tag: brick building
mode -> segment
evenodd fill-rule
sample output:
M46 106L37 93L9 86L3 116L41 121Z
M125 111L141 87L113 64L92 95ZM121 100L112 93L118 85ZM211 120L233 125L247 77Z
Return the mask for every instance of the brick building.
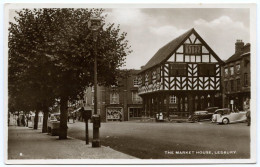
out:
M118 86L105 87L103 86L98 86L97 91L97 102L98 102L97 106L98 114L100 114L103 122L110 121L117 121L121 118L122 121L127 121L133 119L139 118L143 115L142 108L142 100L138 93L138 81L137 74L140 70L122 70L123 75L124 77L118 79ZM85 92L84 99L86 103L85 107L94 111L94 89L90 86Z
M226 60L224 65L222 69L223 73L222 79L223 91L223 107L228 107L232 109L245 110L244 105L246 101L246 99L250 99L250 87L251 83L250 78L250 46L249 42L246 46L242 40L237 40L235 44L235 53L227 60Z

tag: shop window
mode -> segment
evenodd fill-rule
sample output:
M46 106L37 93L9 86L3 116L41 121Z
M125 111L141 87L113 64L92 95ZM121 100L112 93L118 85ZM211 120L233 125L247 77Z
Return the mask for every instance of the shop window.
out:
M110 104L119 104L119 94L117 92L114 92L110 93Z
M247 87L248 85L248 73L244 73L244 86Z
M169 71L170 75L171 76L186 76L187 74L187 69L186 64L170 64L170 73Z
M215 76L215 65L213 64L200 64L199 67L198 72L199 76Z
M230 68L230 75L234 75L234 67L232 65Z
M138 77L135 77L133 80L133 85L134 87L138 87L139 86L138 81Z

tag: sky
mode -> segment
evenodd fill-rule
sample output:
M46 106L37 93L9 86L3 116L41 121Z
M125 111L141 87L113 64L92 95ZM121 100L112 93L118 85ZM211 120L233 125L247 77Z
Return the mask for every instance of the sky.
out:
M103 14L107 16L104 24L113 23L120 25L121 32L127 32L127 39L132 50L132 53L127 56L123 69L139 69L146 64L155 53L162 47L169 42L194 27L198 33L222 60L226 60L234 54L236 39L243 40L245 44L250 42L250 10L247 8L106 8ZM14 21L13 17L16 15L14 10L10 10L10 21Z
M162 47L169 42L193 27L198 33L208 44L213 50L222 60L226 60L235 53L235 43L237 39L243 40L245 44L250 42L250 18L250 10L245 8L169 8L116 8L114 9L105 9L105 14L107 14L106 22L120 24L121 32L127 32L127 40L128 40L133 52L127 56L125 66L122 68L133 69L139 69L148 62L153 55Z

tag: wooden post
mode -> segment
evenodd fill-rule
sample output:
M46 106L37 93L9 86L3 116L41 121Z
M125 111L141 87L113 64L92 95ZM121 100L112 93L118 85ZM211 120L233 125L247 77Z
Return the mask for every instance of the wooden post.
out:
M168 119L169 119L169 94L167 92L166 97L166 111Z
M194 111L194 96L191 94L189 94L188 97L188 109L190 116Z
M211 99L211 105L209 106L214 107L215 105L215 96L213 92L210 96L212 97L210 97Z
M177 109L179 113L180 111L180 95L177 95Z

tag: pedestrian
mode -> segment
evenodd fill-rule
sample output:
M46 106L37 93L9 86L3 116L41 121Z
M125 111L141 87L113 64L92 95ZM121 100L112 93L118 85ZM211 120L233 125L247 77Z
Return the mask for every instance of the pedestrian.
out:
M17 120L17 126L20 126L20 120L18 115Z
M122 122L122 115L123 114L119 113L119 121Z
M69 123L70 117L70 115L69 114L67 120Z
M73 113L72 118L73 116L73 123L75 123L76 117L76 113Z

